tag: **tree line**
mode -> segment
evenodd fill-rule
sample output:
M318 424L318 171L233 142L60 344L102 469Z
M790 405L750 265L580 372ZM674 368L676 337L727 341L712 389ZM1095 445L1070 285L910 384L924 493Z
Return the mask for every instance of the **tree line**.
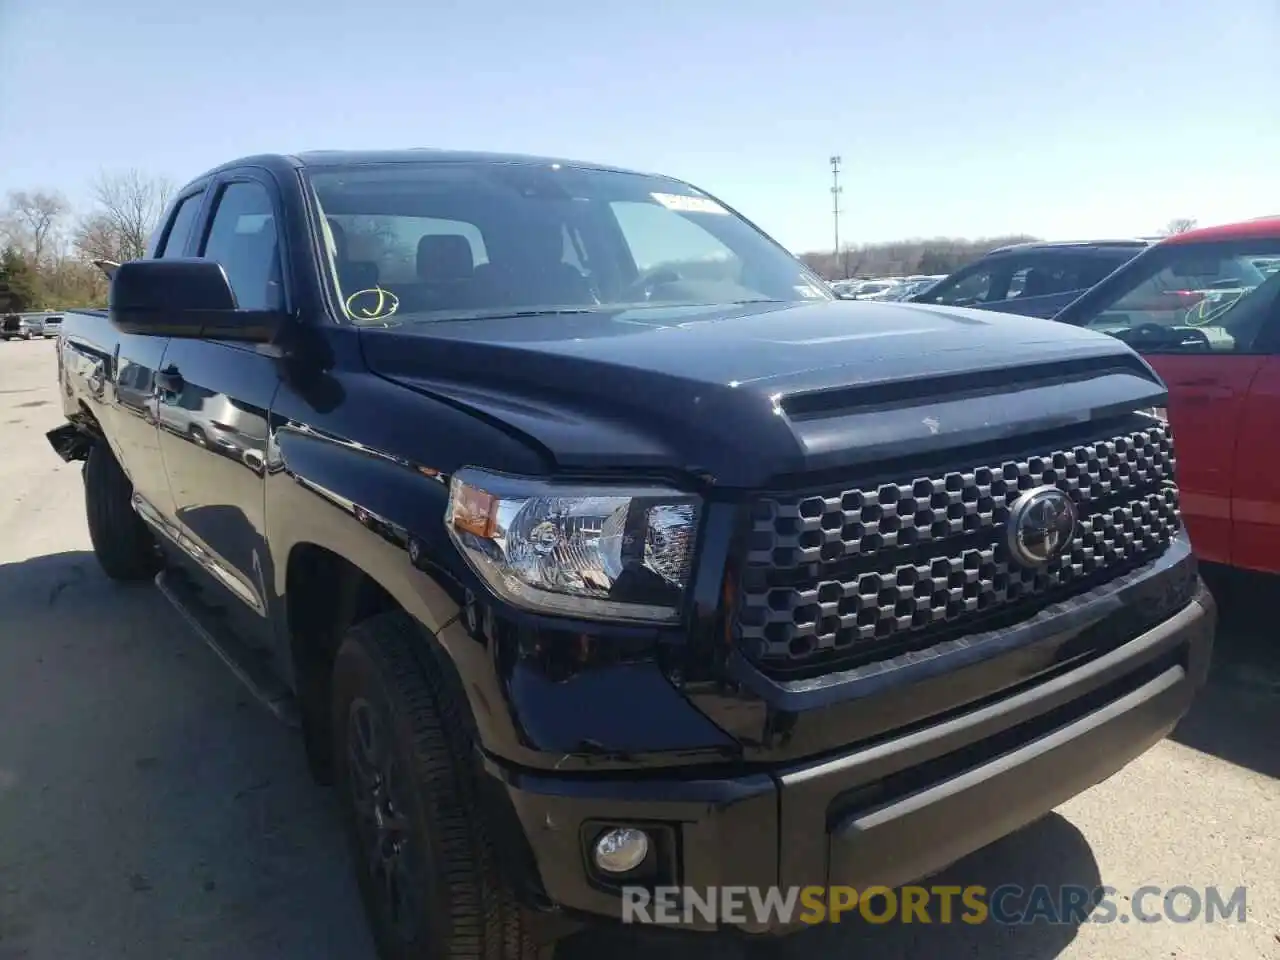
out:
M168 204L175 186L169 181L133 169L99 174L91 186L91 202L87 210L76 212L63 194L53 189L11 190L0 210L0 311L17 312L104 305L108 286L105 275L94 264L95 259L122 262L143 256L150 238Z
M877 277L949 274L1000 246L1039 239L1029 235L1012 235L979 239L947 238L915 239L873 244L844 245L838 257L833 251L804 253L799 256L810 268L829 281L855 277Z
M799 256L805 263L829 281L858 277L878 277L949 274L999 247L1016 243L1035 241L1041 239L1024 233L983 239L941 238L907 240L884 243L843 246L838 257L833 251L804 253ZM1156 233L1161 237L1190 231L1197 226L1196 218L1173 218Z

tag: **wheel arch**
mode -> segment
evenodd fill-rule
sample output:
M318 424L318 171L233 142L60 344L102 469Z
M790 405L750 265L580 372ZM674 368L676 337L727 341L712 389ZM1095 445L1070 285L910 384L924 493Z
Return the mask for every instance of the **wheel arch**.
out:
M350 559L321 544L301 540L293 545L286 564L284 606L308 765L320 783L332 783L334 766L331 706L334 660L345 635L358 623L385 614L399 614L415 621L425 647L417 660L422 671L438 671L467 715L473 734L479 733L478 719L488 713L477 709L477 691L489 677L464 676L454 654L412 611L389 587ZM512 855L500 864L505 876L526 903L542 907L548 902L533 852L521 828L520 821L501 782L483 771L482 757L477 750L476 773L480 789L478 799L493 830ZM451 634L464 629L457 616L449 624Z

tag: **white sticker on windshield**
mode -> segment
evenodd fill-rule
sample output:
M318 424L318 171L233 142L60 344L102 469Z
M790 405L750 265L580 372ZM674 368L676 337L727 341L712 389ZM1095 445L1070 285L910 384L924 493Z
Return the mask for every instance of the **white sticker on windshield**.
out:
M722 215L727 215L727 211L720 205L710 198L660 193L651 193L652 197L658 202L672 211L683 213L702 213Z

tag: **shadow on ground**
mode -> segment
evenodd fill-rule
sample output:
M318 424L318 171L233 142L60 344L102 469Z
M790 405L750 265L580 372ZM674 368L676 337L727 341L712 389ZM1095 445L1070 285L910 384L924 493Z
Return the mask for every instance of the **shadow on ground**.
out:
M1207 567L1204 575L1219 604L1219 625L1209 683L1199 695L1189 714L1171 735L1171 739L1234 764L1280 779L1280 737L1274 736L1280 722L1280 578Z
M258 707L151 584L118 585L106 580L90 552L67 552L0 565L0 960L56 960L86 957L181 957L185 960L315 960L323 957L374 960L331 795L311 784L295 734Z
M330 795L311 784L294 734L256 708L217 660L147 584L128 589L106 581L89 552L67 552L0 566L0 958L139 955L284 960L340 955L345 960L373 960ZM1238 596L1222 593L1224 622L1210 686L1175 734L1180 742L1239 764L1280 777L1273 732L1280 717L1275 636L1257 588L1246 586ZM1077 937L1075 925L870 925L856 920L752 948L763 956L924 960L996 956L1013 960L1053 960ZM961 861L929 884L1097 887L1100 870L1083 835L1056 813ZM625 929L581 933L560 948L556 960L710 959L739 953L730 942L696 940L655 947Z

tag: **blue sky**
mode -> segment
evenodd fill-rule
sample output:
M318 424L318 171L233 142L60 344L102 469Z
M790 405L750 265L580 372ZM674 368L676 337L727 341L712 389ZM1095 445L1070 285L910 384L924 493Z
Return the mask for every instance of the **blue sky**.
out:
M172 0L0 0L0 190L46 187L84 204L97 171L136 167L181 181L236 155L312 148L434 146L538 153L609 162L684 177L741 210L794 251L831 247L829 156L844 156L842 239L872 241L936 235L984 236L1020 230L1058 239L1153 232L1174 216L1207 223L1280 212L1280 0L1238 0L1217 10L1203 0L1076 0L1072 2L787 0L468 2L229 0L188 5Z

